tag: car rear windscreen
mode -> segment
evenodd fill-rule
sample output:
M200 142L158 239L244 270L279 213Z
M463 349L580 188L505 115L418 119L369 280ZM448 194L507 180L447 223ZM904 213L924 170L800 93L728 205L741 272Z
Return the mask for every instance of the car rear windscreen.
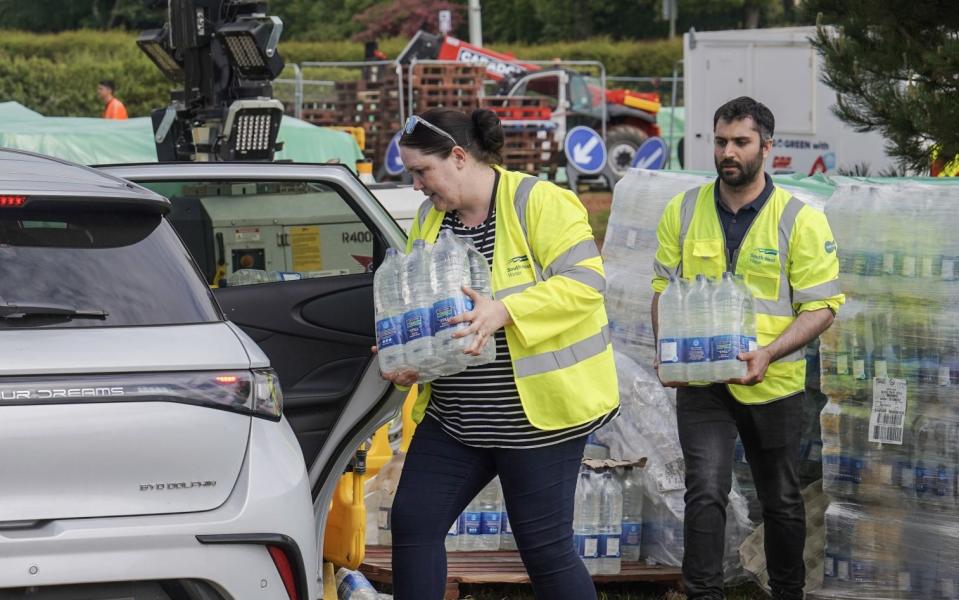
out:
M103 327L184 324L217 321L222 319L208 286L204 283L187 251L168 222L159 215L141 212L52 208L41 210L0 209L0 329L28 327Z

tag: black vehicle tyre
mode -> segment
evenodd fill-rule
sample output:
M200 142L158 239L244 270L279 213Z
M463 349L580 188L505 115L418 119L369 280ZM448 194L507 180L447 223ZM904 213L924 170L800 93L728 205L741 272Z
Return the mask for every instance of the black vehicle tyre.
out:
M614 176L617 181L623 177L631 166L637 150L648 137L644 131L631 125L617 125L609 129L607 133L606 145L608 153L608 169Z

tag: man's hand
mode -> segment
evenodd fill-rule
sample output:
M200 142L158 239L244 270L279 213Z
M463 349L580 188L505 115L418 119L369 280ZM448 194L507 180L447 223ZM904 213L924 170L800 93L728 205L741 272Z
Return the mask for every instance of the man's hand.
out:
M728 383L751 386L762 382L772 358L771 354L767 346L754 351L740 353L737 358L747 363L747 372L745 376L739 379L730 380Z
M388 372L381 372L381 377L386 380L396 385L405 387L409 387L415 384L418 378L418 372L412 369L405 369L401 370ZM376 346L372 346L371 350L373 354L377 354L378 350Z
M493 336L495 332L512 322L510 315L502 301L492 300L481 295L467 286L463 286L463 291L473 301L474 309L450 319L451 325L466 322L470 323L469 327L459 330L452 334L452 338L461 338L475 333L473 343L463 352L475 356L479 356L488 340Z

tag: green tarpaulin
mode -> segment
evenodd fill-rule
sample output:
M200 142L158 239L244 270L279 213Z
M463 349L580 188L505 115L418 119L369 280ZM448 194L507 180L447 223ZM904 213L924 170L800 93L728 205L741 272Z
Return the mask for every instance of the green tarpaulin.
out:
M150 118L143 117L120 121L95 118L65 117L45 117L15 102L2 102L0 106L0 147L20 149L57 157L86 165L99 164L153 162L157 160ZM363 156L353 137L348 134L315 126L284 115L277 140L284 142L284 149L276 154L276 160L290 160L301 163L321 163L336 160L355 169L355 162Z

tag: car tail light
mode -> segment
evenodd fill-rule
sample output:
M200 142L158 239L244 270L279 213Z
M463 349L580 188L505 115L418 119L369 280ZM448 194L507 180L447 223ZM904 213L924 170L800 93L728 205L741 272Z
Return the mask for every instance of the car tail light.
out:
M268 545L267 548L281 578L290 600L299 600L296 588L296 582L292 566L289 558L284 550L277 546Z
M26 196L18 195L0 195L0 208L18 208L24 206L27 200Z
M232 411L278 421L282 413L282 393L278 379L273 369L255 369L242 371L156 373L129 375L102 375L79 378L71 377L56 377L39 380L35 378L4 378L0 383L0 404L64 404L74 402L115 402L160 401L193 404Z

